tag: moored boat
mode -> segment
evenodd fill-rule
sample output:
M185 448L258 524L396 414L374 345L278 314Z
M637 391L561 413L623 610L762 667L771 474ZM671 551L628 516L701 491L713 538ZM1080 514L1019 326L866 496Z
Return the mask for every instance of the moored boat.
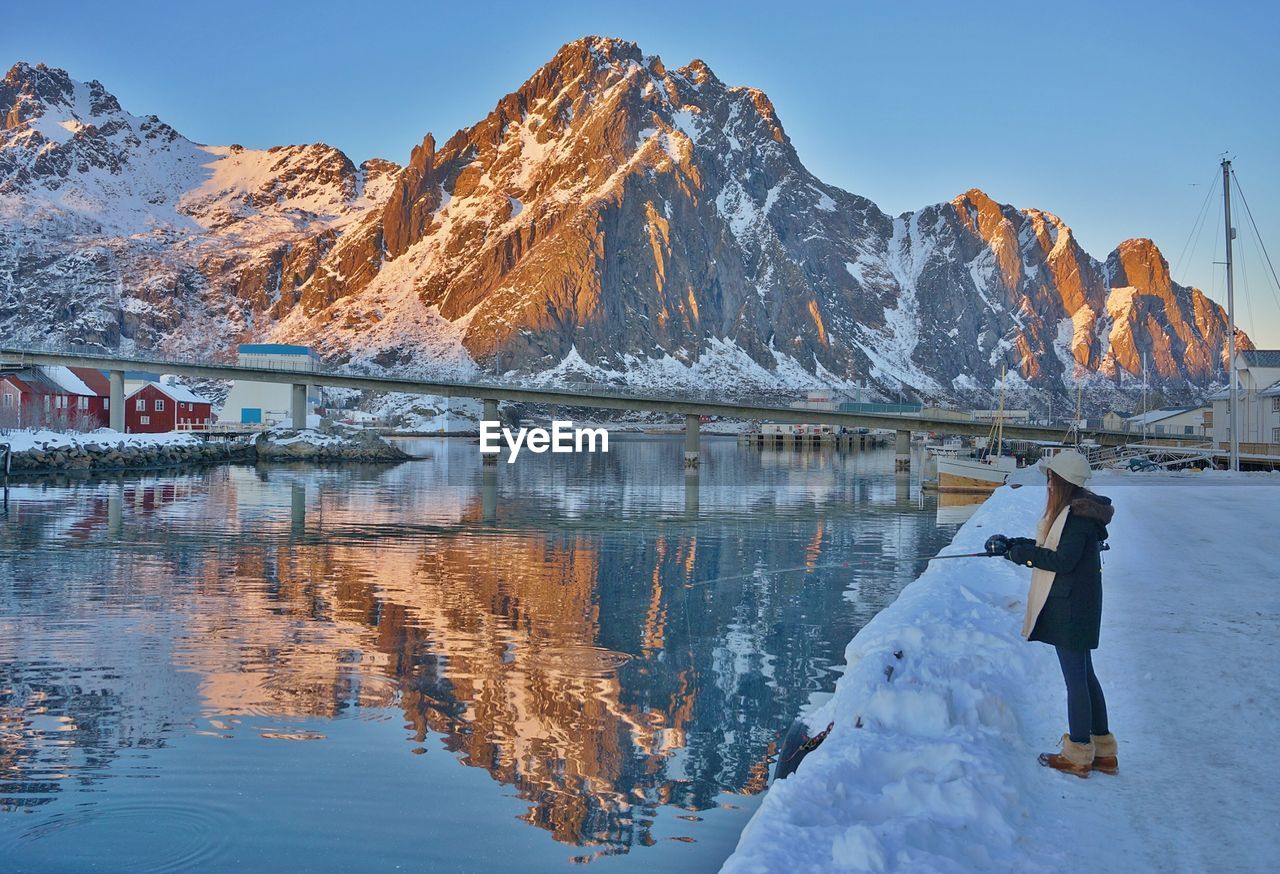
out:
M1010 473L1017 469L1017 461L1014 457L1000 454L1003 444L1004 394L1004 375L1002 371L999 407L986 442L987 451L985 455L965 457L940 455L936 457L938 492L943 493L989 493L1004 484Z
M1004 484L1009 474L1017 467L1016 461L1012 456L995 455L984 458L940 456L936 458L938 492L979 493L989 493Z

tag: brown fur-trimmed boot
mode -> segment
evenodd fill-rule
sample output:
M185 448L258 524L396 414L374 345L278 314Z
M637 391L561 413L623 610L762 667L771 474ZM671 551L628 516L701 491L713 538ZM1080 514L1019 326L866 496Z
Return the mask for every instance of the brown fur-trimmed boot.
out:
M1065 772L1083 778L1087 778L1092 768L1094 757L1094 745L1091 740L1088 744L1081 744L1071 741L1069 734L1064 734L1061 741L1062 747L1062 753L1041 753L1038 760L1041 765Z
M1117 742L1113 734L1109 733L1104 735L1095 735L1091 737L1094 747L1095 754L1092 764L1092 770L1111 775L1118 774Z

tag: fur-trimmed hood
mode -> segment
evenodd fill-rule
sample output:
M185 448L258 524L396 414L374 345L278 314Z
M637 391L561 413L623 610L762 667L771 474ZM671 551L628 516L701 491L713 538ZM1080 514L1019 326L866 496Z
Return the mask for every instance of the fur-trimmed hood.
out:
M1110 499L1086 489L1081 489L1080 493L1071 501L1070 510L1074 515L1096 521L1103 530L1105 538L1105 529L1114 517L1114 507Z

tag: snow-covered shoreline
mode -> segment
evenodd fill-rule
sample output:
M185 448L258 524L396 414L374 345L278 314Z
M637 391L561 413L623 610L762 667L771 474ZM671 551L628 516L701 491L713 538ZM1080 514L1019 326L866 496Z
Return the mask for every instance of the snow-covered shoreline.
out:
M87 432L71 432L40 429L13 429L4 434L0 434L0 443L8 443L14 453L25 452L35 449L61 449L89 444L120 445L138 447L197 445L204 441L189 432L172 432L152 434L124 434L108 429L99 429Z
M1268 667L1280 664L1276 627L1280 611L1280 557L1270 540L1280 528L1280 476L1266 474L1100 474L1090 486L1116 500L1117 513L1105 562L1103 634L1095 659L1120 747L1121 774L1080 779L1038 767L1035 753L1054 748L1065 726L1065 693L1053 649L1019 638L1029 572L997 558L935 562L848 644L846 670L832 699L806 718L817 729L835 721L830 737L789 778L774 783L725 866L725 872L854 871L992 871L1267 870L1280 855L1280 793L1272 787L1270 759L1280 737L1280 682ZM1031 534L1045 498L1042 485L999 489L959 532L945 554L978 551L990 533Z
M298 431L279 428L257 433L253 440L209 441L187 431L152 434L123 434L106 428L84 433L39 430L12 430L0 436L0 446L7 444L12 454L11 469L13 474L35 474L101 470L119 470L205 464L308 461L315 462L359 461L366 462L394 462L411 457L373 431L338 429L331 431L306 430Z
M242 462L253 462L254 448L243 441L227 442L206 441L190 433L176 432L153 434L123 434L106 428L85 433L42 430L14 430L0 436L0 446L7 444L12 454L10 465L12 475L23 475L159 468Z

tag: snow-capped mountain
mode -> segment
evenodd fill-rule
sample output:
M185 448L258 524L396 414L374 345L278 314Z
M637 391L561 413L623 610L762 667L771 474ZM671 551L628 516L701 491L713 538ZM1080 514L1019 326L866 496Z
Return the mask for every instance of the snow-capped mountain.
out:
M988 392L1006 365L1013 379L1063 393L1083 374L1095 385L1116 385L1140 373L1142 354L1169 394L1186 394L1221 377L1227 318L1202 292L1172 283L1163 257L1150 240L1129 240L1100 262L1081 250L1067 225L1051 213L999 204L978 190L897 218L815 177L801 164L767 96L755 89L725 85L699 60L675 70L623 40L588 37L569 44L481 121L438 146L429 133L404 167L375 159L357 167L338 150L320 144L257 150L195 145L155 118L130 116L97 82L77 83L60 70L17 64L0 86L0 335L201 352L225 358L236 339L261 338L308 342L330 359L425 371L499 366L553 379L569 375L701 388L737 383L794 387L868 380L885 392L910 391L951 398Z
M18 63L0 84L0 331L9 338L75 341L116 347L221 352L238 336L255 336L271 327L260 319L293 276L309 276L342 228L384 199L399 167L387 161L369 161L357 168L340 151L325 145L291 146L261 150L194 144L155 117L131 116L98 82L76 83L60 70Z

